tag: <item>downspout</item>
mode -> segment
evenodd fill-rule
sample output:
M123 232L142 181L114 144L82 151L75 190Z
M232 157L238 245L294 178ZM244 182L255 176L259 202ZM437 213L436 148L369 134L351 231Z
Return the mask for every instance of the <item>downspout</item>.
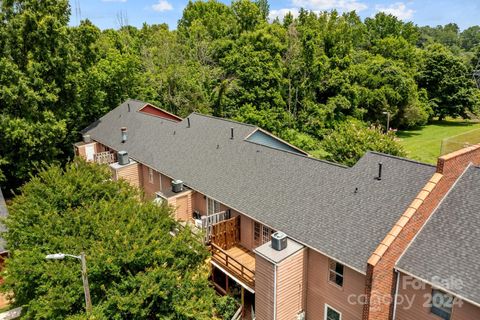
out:
M396 270L395 271L397 276L396 283L394 299L393 312L392 316L392 320L394 320L396 319L397 301L399 286L400 276L400 272Z
M276 316L277 312L276 308L277 306L277 266L278 265L274 264L274 289L273 309L274 313L273 316L273 320L276 320Z

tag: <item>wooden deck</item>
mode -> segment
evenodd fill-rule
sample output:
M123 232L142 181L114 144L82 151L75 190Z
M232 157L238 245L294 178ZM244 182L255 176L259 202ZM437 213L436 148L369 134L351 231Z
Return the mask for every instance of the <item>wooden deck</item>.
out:
M224 250L212 242L211 246L212 256L212 261L243 283L245 285L254 290L255 280L255 254L239 245L233 245L229 250Z
M254 272L255 270L255 255L254 253L239 245L238 245L226 250L227 254L246 267Z

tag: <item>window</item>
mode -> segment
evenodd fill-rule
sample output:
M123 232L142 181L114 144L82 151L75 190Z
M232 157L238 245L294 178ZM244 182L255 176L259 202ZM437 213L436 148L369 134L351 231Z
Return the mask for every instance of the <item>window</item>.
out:
M211 215L220 212L220 204L216 201L212 199L208 198L207 199L207 215Z
M329 281L341 287L343 286L344 274L344 265L341 264L333 260L329 259Z
M152 168L148 168L148 175L149 183L153 183L154 181L153 173L153 169Z
M255 246L259 246L264 244L270 241L271 239L271 234L275 232L271 229L255 221L254 226L254 238Z
M436 315L445 320L449 320L451 317L453 302L454 297L439 290L434 289L432 292L432 303L431 312Z
M341 320L341 313L331 307L327 305L325 305L325 315L324 319L327 320Z

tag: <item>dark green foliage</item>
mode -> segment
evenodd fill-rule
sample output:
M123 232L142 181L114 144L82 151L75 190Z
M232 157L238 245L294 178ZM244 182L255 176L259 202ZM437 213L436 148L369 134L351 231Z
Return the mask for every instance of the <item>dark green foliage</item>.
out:
M218 300L208 281L208 265L204 262L209 254L202 243L187 228L173 238L169 232L178 227L171 216L168 207L158 207L150 203L139 202L137 191L124 182L109 181L109 169L79 161L67 165L65 170L55 166L43 170L21 189L21 194L14 198L6 224L9 230L4 236L7 241L11 256L3 273L5 283L2 287L2 292L12 292L15 297L14 305L23 305L26 312L25 319L64 319L77 314L74 319L84 318L84 301L79 261L67 258L61 261L46 261L44 255L59 252L75 254L85 251L87 258L88 272L94 311L97 319L210 319L215 317L217 303L221 312L230 313L228 302Z
M422 63L418 77L419 86L426 89L435 117L436 116L441 120L448 116L456 117L460 116L465 118L468 117L468 112L478 115L480 103L478 90L474 86L474 81L471 75L468 67L460 58L455 56L445 47L438 44L428 46L424 53Z
M117 30L100 30L89 21L83 21L76 27L67 26L70 10L67 0L9 0L0 2L0 113L16 133L29 127L29 135L49 113L46 125L59 129L52 140L45 127L39 129L36 141L0 133L4 145L0 146L0 170L4 175L2 188L14 190L36 171L35 164L41 160L65 162L72 154L71 144L79 140L79 131L129 97L148 101L183 117L194 111L240 120L261 126L294 144L313 151L327 132L350 117L370 125L385 121L383 112L390 111L392 127L405 128L422 125L433 117L476 115L479 109L478 91L471 79L472 70L476 65L480 50L479 26L474 26L461 32L456 24L434 27L419 27L382 12L363 20L354 12L312 12L301 9L298 18L289 15L282 21L268 22L269 5L267 0L235 0L229 6L216 0L189 1L174 32L165 25L145 25L140 29L126 25ZM48 144L32 152L33 157L23 152L21 162L17 150L26 150L44 140ZM445 46L437 50L438 42Z

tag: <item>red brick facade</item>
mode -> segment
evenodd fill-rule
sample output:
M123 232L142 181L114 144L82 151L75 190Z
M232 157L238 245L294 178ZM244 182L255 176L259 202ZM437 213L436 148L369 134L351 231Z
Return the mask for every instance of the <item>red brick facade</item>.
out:
M366 289L368 303L364 305L363 320L387 320L392 318L393 308L390 298L394 296L396 277L394 267L397 260L432 213L457 179L470 163L480 165L480 145L478 145L457 151L439 158L437 165L437 178L427 184L403 215L383 242L369 260L367 268Z

